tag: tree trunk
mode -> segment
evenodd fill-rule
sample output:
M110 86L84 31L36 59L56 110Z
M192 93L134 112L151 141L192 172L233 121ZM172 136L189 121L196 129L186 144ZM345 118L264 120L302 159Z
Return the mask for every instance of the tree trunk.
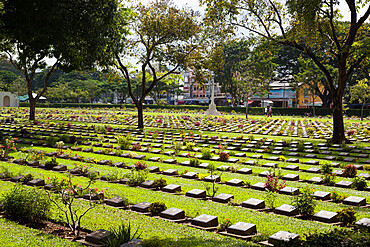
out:
M342 97L337 95L336 95L334 96L333 97L333 135L332 139L333 143L338 144L342 144L342 143L347 141L347 140L344 133L343 111L342 101Z
M30 106L29 120L35 120L35 114L36 100L34 99L29 98L29 108Z
M138 128L140 129L144 129L143 120L143 106L141 102L142 101L138 101L138 103L136 104L138 115Z
M318 92L318 97L321 99L322 103L322 108L330 108L330 106L332 102L332 95L330 91L330 89L327 89L325 88L324 92L319 91L321 90L316 91Z
M246 103L246 119L248 119L248 97L247 96L245 101Z
M313 117L315 117L315 94L313 94L313 101L312 99L313 107Z
M361 121L363 121L363 112L366 101L365 103L365 100L361 108Z

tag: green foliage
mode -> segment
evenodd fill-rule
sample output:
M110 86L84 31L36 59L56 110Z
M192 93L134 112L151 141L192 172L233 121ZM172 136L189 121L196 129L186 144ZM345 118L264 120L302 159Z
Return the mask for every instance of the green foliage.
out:
M155 216L160 214L160 213L168 208L166 207L165 203L161 202L154 202L152 203L151 203L148 209L151 214Z
M338 213L338 220L344 224L344 225L348 225L353 224L356 220L356 212L352 209L354 208L349 207L348 208L344 208L336 213Z
M335 180L336 176L335 174L324 174L323 180L323 184L327 185L328 186L333 186L335 184Z
M341 194L337 193L339 192L334 191L332 193L331 191L330 199L334 201L335 202L342 202L344 200L345 196Z
M121 150L125 150L129 149L132 143L133 139L133 137L132 136L128 134L129 135L120 135L117 137L116 137L118 145L119 145Z
M137 186L143 182L148 178L148 170L140 170L138 171L134 170L133 169L129 175L129 179L131 179L126 183L130 186Z
M24 1L4 1L1 22L4 27L2 34L2 51L9 55L12 63L16 68L22 71L26 80L27 88L30 94L35 86L34 79L35 72L39 70L43 71L42 76L41 90L34 99L33 95L29 100L30 104L30 119L35 119L35 105L41 95L46 93L48 81L57 68L63 71L68 72L74 69L94 68L97 64L104 65L112 62L114 45L110 44L117 35L115 25L118 18L118 1L112 0L103 2L96 0L91 1L69 0L61 2L37 1L26 0ZM54 64L47 68L46 58L55 58ZM124 22L120 28L124 29Z
M3 205L3 209L6 216L13 220L17 220L23 223L39 223L43 220L47 219L50 212L50 202L47 197L45 193L41 190L33 188L27 188L17 185L16 185L5 195L2 201Z
M209 148L202 148L202 159L204 159L208 160L212 158L212 153Z
M278 193L274 191L271 191L267 190L265 196L265 203L267 208L270 208L274 209L275 207L275 203L277 199L278 195Z
M52 157L51 160L46 161L45 164L45 169L49 169L49 170L58 165L58 163L56 159L56 157Z
M180 142L174 142L173 145L173 149L175 153L175 155L178 155L180 153L182 146Z
M49 146L51 146L55 145L58 140L58 138L54 136L49 136L44 140L46 140L46 144Z
M228 205L231 206L241 206L242 204L243 203L239 200L237 200L233 198L232 199L228 201Z
M294 197L293 200L293 206L295 206L300 214L305 218L309 218L308 217L313 215L316 204L314 197L312 194L313 193L313 189L310 189L306 187L307 188L300 189L301 194Z
M34 179L34 176L31 174L27 174L23 176L20 180L20 182L25 183L26 183Z
M326 161L323 161L321 167L321 169L320 169L322 173L327 174L331 174L333 170L333 167L331 163Z
M335 228L328 231L322 231L318 230L305 235L306 240L299 245L305 247L325 247L329 246L342 247L349 247L370 246L370 235L368 232L359 230L353 230L345 228Z
M193 151L194 147L196 146L195 143L191 142L186 142L186 150L191 151Z
M232 221L228 218L224 219L222 219L218 227L217 226L217 230L221 232L221 231L225 231L228 227L232 225Z
M369 81L367 78L363 78L365 79L359 81L356 85L353 85L350 89L350 102L353 103L354 101L358 101L361 105L362 103L361 114L361 120L363 120L363 109L366 103L369 102L370 98L370 90Z
M352 181L353 182L352 187L358 190L363 190L367 187L367 183L364 177L354 177Z
M56 178L52 180L54 187L52 191L57 193L48 192L47 194L51 202L56 206L57 210L61 212L65 217L67 225L75 236L79 236L81 229L81 221L84 216L92 209L97 205L102 202L102 200L89 200L88 206L84 207L80 207L77 202L76 198L81 197L87 193L91 195L98 195L100 199L104 196L103 191L99 192L98 189L91 189L92 184L96 182L97 176L90 176L87 184L83 188L81 185L73 183L71 174L68 178L69 179L63 178L59 180Z
M7 179L13 177L13 172L11 172L9 167L2 165L0 167L0 179Z
M167 181L163 178L158 178L160 179L155 179L153 182L153 187L157 189L161 189L167 185Z
M190 161L189 165L193 167L198 167L200 163L199 159L195 158L191 158L193 159L190 159Z
M130 221L127 227L122 221L121 225L119 225L117 229L113 228L109 229L113 234L109 236L102 241L102 244L107 247L119 247L123 244L128 242L136 238L140 238L141 234L138 233L139 229L138 228L135 232L131 227Z

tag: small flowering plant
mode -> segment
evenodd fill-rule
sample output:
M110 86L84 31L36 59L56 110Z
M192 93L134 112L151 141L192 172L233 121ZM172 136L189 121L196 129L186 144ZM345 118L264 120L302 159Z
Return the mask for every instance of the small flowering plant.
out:
M75 236L79 236L81 228L81 219L92 209L98 204L102 202L102 200L89 200L88 206L81 208L81 205L76 205L75 199L83 196L87 193L95 194L99 195L99 198L103 198L104 192L97 189L90 189L91 185L95 183L96 179L95 177L90 177L87 185L83 186L78 184L74 184L72 180L72 176L70 174L69 177L60 179L53 178L53 179L48 178L53 184L52 192L53 191L58 193L54 193L48 192L48 196L50 200L57 208L60 211L65 215L68 227L70 228Z
M227 218L223 220L222 219L220 224L217 228L218 231L225 231L228 227L232 225L232 221L228 218Z
M19 140L16 138L14 139L10 138L5 140L5 144L0 146L0 158L7 158L9 157L9 153L17 151L15 144L15 140Z
M135 169L138 171L143 170L147 168L147 164L146 163L142 161L138 161L135 165Z
M286 181L284 180L280 182L279 181L278 177L276 176L275 172L267 176L267 181L265 183L265 189L269 190L267 191L275 192L280 190L286 187Z
M219 155L220 160L223 161L227 161L229 158L229 154L226 152L222 151Z
M140 143L134 143L136 144L132 144L132 150L137 151L138 151L142 148L141 147Z

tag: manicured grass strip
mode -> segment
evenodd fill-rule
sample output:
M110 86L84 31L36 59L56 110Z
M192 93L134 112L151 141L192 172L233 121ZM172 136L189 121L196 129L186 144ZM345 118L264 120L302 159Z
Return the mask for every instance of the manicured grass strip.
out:
M57 247L82 246L75 242L71 242L65 239L62 239L51 234L47 234L39 230L33 229L9 220L4 218L0 218L0 246L5 247L25 247L23 246L32 247L40 246L51 247L49 246ZM1 182L2 190L4 184Z
M170 194L133 187L123 186L119 184L110 184L103 182L97 182L94 186L115 195L119 195L123 197L127 197L131 203L138 203L144 201L152 202L159 201L164 202L169 207L173 207L183 209L188 216L193 217L200 214L208 214L218 216L221 221L228 218L233 222L241 221L256 224L259 232L265 235L273 234L277 231L282 230L294 232L300 234L306 233L311 231L314 229L330 229L332 226L316 222L301 220L289 217L263 213L239 207L233 207L223 204L215 203L208 201L203 201L182 196L178 196ZM80 177L73 180L76 182L82 183L88 179ZM91 229L91 225L86 227Z
M247 247L258 246L252 243L244 241L197 229L167 221L156 219L151 217L128 211L121 210L103 205L100 205L90 211L82 221L82 227L92 230L103 229L108 229L112 227L116 227L124 221L127 225L129 221L134 229L139 229L141 236L144 240L151 240L156 244L155 246L173 246L200 246L210 247L217 246L223 247L234 246ZM14 185L0 180L0 191L4 192L4 188L10 187L4 184ZM52 217L56 220L64 217L60 215L54 208L54 213ZM11 246L62 246L64 245L30 245L24 244L26 245L8 245ZM87 206L87 202L79 199L77 202L80 207ZM66 245L63 246L77 246L77 245ZM159 241L153 241L156 237Z

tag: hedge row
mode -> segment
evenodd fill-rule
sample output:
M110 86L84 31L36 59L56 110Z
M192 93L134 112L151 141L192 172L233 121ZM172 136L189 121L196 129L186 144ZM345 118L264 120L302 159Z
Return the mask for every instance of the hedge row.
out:
M37 107L45 108L46 107L59 108L63 107L68 108L127 108L133 108L136 106L132 104L98 104L80 103L82 104L74 103L66 103L62 104L58 103L38 103ZM311 108L281 108L273 107L273 115L288 115L305 116L309 114L312 115L313 111ZM154 105L145 105L143 109L163 109L194 110L202 110L204 111L208 109L208 106L188 105L166 105L162 106ZM245 107L219 106L217 108L220 112L225 112L229 113L233 111L240 113L245 113ZM332 114L332 109L326 108L315 108L315 114L318 116L326 116ZM259 107L252 107L248 109L249 114L254 115L262 115L265 110ZM358 109L350 109L345 111L345 115L350 116L360 116L362 110ZM370 116L370 109L364 109L364 117ZM19 107L29 107L28 103L21 102Z

